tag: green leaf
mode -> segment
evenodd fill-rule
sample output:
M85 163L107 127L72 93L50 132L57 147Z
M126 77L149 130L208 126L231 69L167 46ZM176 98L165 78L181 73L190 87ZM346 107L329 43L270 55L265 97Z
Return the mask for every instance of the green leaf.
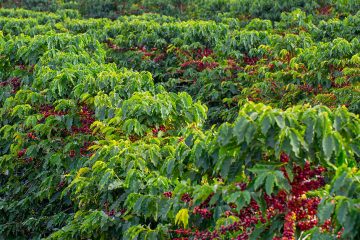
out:
M226 179L228 175L232 161L232 157L228 156L225 156L225 160L224 158L222 162L221 161L220 171L221 176Z
M291 167L287 164L285 167L286 172L289 178L290 182L292 182L294 177L293 171Z
M314 135L314 129L315 125L312 119L308 119L307 122L305 132L305 139L306 141L309 145L313 143Z
M256 130L255 126L251 124L249 124L246 130L245 138L247 143L248 144L250 145L254 137Z
M324 223L325 220L329 219L332 215L334 211L335 205L334 203L331 203L331 201L326 201L325 203L320 205L318 210L318 214L317 214L319 218L321 224Z
M294 131L296 130L290 129L289 138L290 136L290 143L292 147L292 149L296 156L299 156L301 141L299 138L299 134L298 134Z
M283 117L284 116L279 115L275 117L275 120L277 124L281 129L285 128L285 121Z
M230 124L224 124L220 127L217 141L220 145L224 146L231 142L231 130Z
M261 131L263 135L266 135L272 124L271 123L270 116L265 116L261 123Z
M182 224L184 228L187 228L188 223L189 219L189 216L188 209L183 208L183 209L180 210L176 215L175 220L175 224L179 225Z
M227 203L235 203L237 207L236 208L237 211L239 211L245 206L249 204L251 200L251 196L249 191L245 190L246 191L238 191L226 196L224 199Z
M254 187L256 191L261 185L263 185L265 179L267 175L268 174L262 174L258 176L257 176L255 180Z
M267 175L265 186L266 193L270 196L272 194L274 186L275 180L275 176L273 175L269 175L268 177Z
M345 171L340 173L342 174L339 177L338 174L335 178L335 182L334 180L333 186L330 193L333 194L339 194L338 191L340 191L343 187L344 189L344 184L346 184L347 172Z
M237 143L240 144L243 142L246 135L248 126L249 126L249 122L246 118L242 117L236 122L234 127L233 130L233 134L236 138L237 139ZM250 137L251 136L247 137L250 138Z
M70 116L66 116L66 124L65 122L67 130L69 130L70 131L73 124L73 118Z
M350 211L349 211L351 207L349 201L346 199L344 199L339 202L336 207L336 217L339 223L343 226L345 226L346 221L347 223L347 218L351 218L351 216Z
M263 224L257 224L254 231L250 234L249 240L255 240L259 239L261 233L265 230L267 226Z
M334 150L335 146L335 142L333 136L329 134L328 134L324 136L322 140L322 146L325 157L328 161L331 157L332 153Z

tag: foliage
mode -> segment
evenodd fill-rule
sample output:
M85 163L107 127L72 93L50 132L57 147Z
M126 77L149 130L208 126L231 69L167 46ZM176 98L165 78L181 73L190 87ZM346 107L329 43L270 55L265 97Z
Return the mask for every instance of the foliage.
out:
M310 3L306 1L253 1L233 1L141 1L144 7L135 1L53 1L54 9L41 8L43 1L21 1L18 5L56 11L48 14L22 9L0 9L0 239L336 239L356 239L360 238L359 177L360 144L359 33L356 1L325 1ZM80 8L82 14L97 18L108 12L113 17L122 14L117 20L103 19L82 19L76 10L64 9L59 5ZM139 14L148 11L168 11L174 16L164 16L157 13L125 16L130 13ZM183 19L177 18L178 11L183 15Z

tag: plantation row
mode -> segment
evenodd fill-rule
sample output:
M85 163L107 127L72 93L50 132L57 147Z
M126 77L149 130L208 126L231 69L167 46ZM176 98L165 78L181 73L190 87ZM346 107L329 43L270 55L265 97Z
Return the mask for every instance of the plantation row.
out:
M104 19L82 19L75 10L64 10L47 14L23 10L0 9L0 239L287 239L301 238L320 239L356 239L360 237L360 188L358 167L360 158L359 79L360 68L358 14L344 18L315 22L301 10L283 14L278 22L256 19L247 22L226 18L221 23L213 21L181 21L172 17L156 15L124 16L115 21Z
M299 10L282 15L282 20L273 24L267 20L253 19L245 25L236 20L228 24L209 21L179 21L174 18L156 15L150 15L123 17L116 21L111 21L106 19L74 20L78 15L73 11L67 10L58 15L39 15L39 13L21 10L8 10L2 9L0 15L0 28L5 35L13 36L6 46L7 50L18 45L33 45L33 47L21 49L28 55L22 61L28 64L35 64L38 55L44 51L37 41L45 42L48 36L56 37L62 34L83 34L106 45L102 47L107 51L106 62L114 62L120 67L125 67L140 71L150 71L157 83L161 82L169 91L186 91L196 100L200 100L209 107L209 125L225 121L233 121L237 115L236 105L245 103L246 99L267 104L284 109L293 105L308 103L312 105L323 104L331 108L343 105L356 114L360 112L360 96L359 79L360 73L359 14L340 20L321 21L318 25L312 23L311 18Z
M148 13L157 13L171 16L175 16L184 19L190 19L199 18L208 20L211 19L217 19L223 17L238 17L239 19L258 18L274 20L278 20L282 12L289 12L297 8L301 8L305 11L312 14L317 18L331 18L335 16L343 17L355 13L360 10L360 0L325 0L317 1L295 0L291 1L285 0L274 0L270 2L265 0L201 0L197 1L185 0L19 0L15 1L11 0L0 0L0 7L21 7L29 9L47 11L55 11L59 9L72 9L80 11L83 16L88 17L99 17L116 18L120 15L128 15Z

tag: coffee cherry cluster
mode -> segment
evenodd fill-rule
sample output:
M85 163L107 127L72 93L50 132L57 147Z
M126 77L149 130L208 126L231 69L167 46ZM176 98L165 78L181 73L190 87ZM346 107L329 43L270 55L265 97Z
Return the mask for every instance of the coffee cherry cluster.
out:
M238 65L233 59L228 59L227 61L227 65L224 69L225 72L229 72L230 74L231 75L226 75L221 79L221 83L222 82L235 79L238 75L237 74L239 71L243 69L243 68ZM234 103L234 107L236 103L237 105L238 100L235 96L233 99Z
M292 188L292 194L296 196L302 195L308 191L315 190L325 185L324 177L321 174L325 172L326 169L324 167L320 166L313 169L310 168L310 163L307 161L305 164L304 169L299 166L295 166L293 170L294 174L294 178L291 184Z
M21 79L17 77L14 77L7 80L8 81L0 82L0 87L3 87L9 85L13 88L12 89L11 93L14 94L20 89L21 81Z
M323 232L327 231L325 232L330 232L332 228L332 224L331 219L327 219L320 227L321 231Z
M194 50L195 55L196 53L196 58L201 59L204 57L207 57L213 54L213 51L212 50L208 48L203 48L205 49L198 48L200 49Z
M340 84L334 83L336 82L331 82L331 86L334 88L342 88L346 87L351 86L351 83L348 81Z
M275 68L275 64L271 63L270 63L266 66L270 69L268 70L273 70Z
M333 9L334 8L330 5L327 5L320 7L316 10L318 10L318 14L321 15L327 15L331 14L331 13Z
M105 209L104 211L106 215L107 215L111 217L115 216L116 213L115 209L109 210L109 202L107 201L105 201L103 205ZM126 211L120 211L121 215L122 214Z
M172 230L168 231L176 234L182 237L176 237L171 239L174 240L180 240L191 239L206 240L210 239L212 240L219 239L219 235L215 229L213 232L207 230L203 231L201 231L197 230L193 231L189 229L177 229L176 230Z
M44 105L40 107L40 111L43 116L44 119L48 118L50 116L62 116L68 114L66 111L55 111L55 108L53 106L49 105Z
M154 52L152 51L156 51L151 49L151 51L147 50L148 49L144 46L140 46L142 47L139 47L137 51L143 54L143 58L141 59L146 59L146 57L150 57L154 55Z
M245 56L243 58L244 63L247 65L255 65L259 60L259 58L255 57L249 57L249 56L245 54Z
M33 158L32 157L28 157L24 159L24 162L27 164L29 164L33 162Z
M104 212L109 216L114 216L116 213L114 209L111 210L107 212Z
M238 213L229 211L227 211L227 216L234 215L232 216L237 216L240 220L231 224L225 226L221 226L219 230L215 230L211 231L207 230L200 231L196 229L192 231L186 229L186 234L185 236L184 231L180 231L176 230L172 232L174 232L181 236L185 237L191 236L191 239L205 239L203 240L212 239L218 239L222 236L227 236L228 233L234 233L244 229L248 230L237 235L235 239L248 239L248 234L253 230L255 225L259 222L265 222L261 215L258 204L253 200L252 200L249 206L242 210ZM194 212L201 214L202 213L204 218L210 218L209 212L212 213L208 210L200 213L202 209L200 206L194 208ZM203 202L203 206L207 206L210 198L211 200L212 195Z
M80 127L74 126L72 126L72 129L73 133L78 133L91 134L92 132L90 128L91 124L95 121L94 114L95 113L91 110L85 105L81 108L79 115L80 115L80 123L81 123Z
M147 60L145 59L153 58L153 62L157 63L161 61L166 58L166 53L159 53L158 48L153 48L147 49L146 46L134 47L129 48L127 49L118 47L117 45L110 43L108 43L108 46L113 49L119 51L126 51L130 50L131 51L135 51L142 54L142 60Z
M118 212L114 209L113 209L109 211L105 211L105 214L110 217L114 217L116 214L116 213L120 213L121 215L125 213L126 211L127 210L123 209Z
M94 144L93 142L85 141L84 141L83 145L80 149L80 152L79 152L81 156L86 157L90 157L94 154L88 149ZM76 156L77 152L73 149L69 151L69 156L70 158L74 158Z
M236 188L237 187L242 191L244 191L246 189L247 185L247 183L243 182L237 182L239 183L235 183Z
M167 192L164 192L163 195L164 196L168 198L172 198L172 194L173 195L171 191Z
M188 193L186 193L181 196L181 201L186 202L187 203L191 201L192 199Z
M166 55L164 53L162 53L158 55L152 60L156 63L157 63L165 59Z
M314 91L314 89L311 85L307 84L302 84L304 85L299 85L299 89L303 92L309 93L313 93Z
M18 64L20 65L17 65L18 69L22 70L26 70L27 69L26 65L22 64Z
M109 40L106 40L105 42L107 45L107 47L112 49L116 51L124 51L128 49L121 48Z
M202 218L207 219L211 218L212 217L212 213L207 209L205 208L201 208L198 206L194 208L193 213L193 214L197 214L201 215Z
M209 203L211 199L214 195L214 193L211 193L199 206L200 208L204 208L209 207Z
M198 48L200 49L196 49L191 52L179 50L177 51L183 55L179 56L176 56L180 59L184 57L185 57L190 60L183 62L180 66L181 68L185 68L194 66L197 71L200 72L206 69L213 69L219 66L218 62L214 62L208 63L210 62L204 62L202 59L209 56L213 54L212 50L208 48L203 48L205 49ZM193 59L192 55L193 56L195 57ZM182 70L181 73L183 73ZM196 82L196 80L193 81Z
M76 153L75 150L70 150L69 153L69 157L71 157L71 158L75 157Z
M34 133L30 132L28 134L27 132L27 137L32 140L37 140L38 139Z
M16 65L17 68L21 70L26 71L30 73L32 73L34 70L35 65L27 65L29 66L22 64L18 64L20 65Z
M297 227L302 231L305 231L310 229L314 227L318 224L318 219L314 217L315 218L313 218L309 220L304 220L297 223Z
M17 155L18 157L19 158L20 158L26 154L27 149L23 149L19 151Z
M135 135L130 135L129 138L130 141L133 142L137 141L141 138L139 136Z
M17 77L13 77L15 78L10 79L10 83L12 87L13 88L12 93L16 93L20 88L21 83L21 79Z
M323 88L321 84L318 84L318 86L312 86L306 83L302 85L299 85L299 90L303 91L301 92L311 93L315 95L319 94L320 93L323 91Z
M184 229L180 228L180 229L173 230L169 230L169 232L174 232L176 234L184 236L188 236L192 234L192 231L189 229Z
M224 69L225 71L230 70L237 71L242 70L242 67L241 67L237 64L235 60L231 59L228 59L227 62L228 67L227 67Z
M339 231L338 231L337 235L337 239L341 239L342 237L342 235L344 231L344 227Z
M185 68L191 66L195 66L197 71L201 72L202 71L206 69L212 69L216 68L219 64L217 62L213 62L209 63L210 62L204 62L201 60L189 60L191 61L187 61L182 64L181 63L181 68Z
M291 211L285 215L284 229L283 236L282 240L295 240L295 232L296 228L295 226L296 216L295 212Z
M167 130L167 129L164 125L160 125L162 126L159 126L159 128L155 128L155 126L152 130L153 136L155 136L155 138L158 134L160 130L161 131L165 133Z
M27 151L27 149L25 148L21 150L17 153L18 158L21 158L24 163L29 164L33 162L33 158L31 157L24 157Z
M223 214L227 217L232 216L236 216L239 220L231 224L220 227L219 231L210 231L206 230L202 231L197 230L187 231L185 235L177 234L184 237L190 237L196 239L217 239L221 236L229 236L229 234L236 234L235 239L248 239L251 232L255 229L255 225L259 223L265 223L274 217L279 215L284 216L284 222L282 236L277 236L273 239L291 240L295 239L295 231L297 228L302 231L309 230L318 225L317 210L320 201L320 197L307 197L305 194L309 191L323 187L325 183L322 174L327 170L323 167L311 167L309 161L302 167L295 165L292 169L294 176L292 181L288 178L287 173L284 167L281 169L291 185L291 191L288 193L281 189L277 194L268 195L264 193L264 197L267 207L265 218L262 215L260 208L253 198L249 205L238 212L236 210L236 203L229 204L230 209ZM212 217L209 204L212 195L199 206L194 208L193 214L200 214L203 218L207 219ZM281 154L280 161L286 164L289 163L289 156L284 153ZM247 184L243 182L235 183L235 184L241 191L246 190ZM190 194L184 194L181 198L191 202ZM326 224L321 228L325 231L332 230Z
M65 181L60 181L57 186L56 189L58 191L62 189L65 185L66 184Z
M280 157L280 161L283 163L288 163L290 158L289 157L286 153L281 153Z
M89 157L92 156L93 153L89 151L89 147L90 147L94 144L93 142L85 141L83 147L80 148L80 154L81 156L85 156Z

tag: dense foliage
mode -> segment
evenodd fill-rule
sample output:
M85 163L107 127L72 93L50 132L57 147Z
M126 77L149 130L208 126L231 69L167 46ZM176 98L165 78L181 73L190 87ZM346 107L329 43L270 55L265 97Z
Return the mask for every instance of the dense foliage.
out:
M156 13L179 17L183 19L199 18L206 19L211 19L232 18L235 16L241 19L250 17L275 20L279 20L282 12L290 12L297 8L301 8L308 13L324 15L337 16L343 17L355 13L360 10L360 0L319 0L315 1L297 0L287 1L289 0L275 0L271 1L263 0L200 0L196 1L186 0L0 0L0 4L4 7L21 7L34 10L51 11L55 11L58 9L75 9L80 11L85 17L99 17L116 18L119 14L124 15L137 15L145 13Z
M360 118L360 14L358 1L276 1L270 6L267 1L172 1L53 1L1 1L2 4L54 11L46 13L19 9L0 9L0 239L284 239L360 239ZM111 12L117 19L85 19L80 16L99 17ZM153 12L172 14L167 17Z

